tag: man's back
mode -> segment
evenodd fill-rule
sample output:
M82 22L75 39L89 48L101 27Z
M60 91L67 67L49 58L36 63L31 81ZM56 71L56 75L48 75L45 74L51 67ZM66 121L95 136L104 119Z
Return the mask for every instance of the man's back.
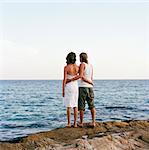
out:
M84 62L82 63L85 65L83 73L83 75L87 80L92 81L93 72L93 68L91 64L88 64ZM82 80L81 79L80 86L81 87L93 87L93 85L86 82Z

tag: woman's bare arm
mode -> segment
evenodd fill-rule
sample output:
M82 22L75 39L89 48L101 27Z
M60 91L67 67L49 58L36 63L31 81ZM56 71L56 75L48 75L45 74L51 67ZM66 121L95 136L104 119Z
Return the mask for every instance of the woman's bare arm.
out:
M64 70L64 75L62 87L62 95L64 98L65 94L65 87L67 79L67 67L65 65Z

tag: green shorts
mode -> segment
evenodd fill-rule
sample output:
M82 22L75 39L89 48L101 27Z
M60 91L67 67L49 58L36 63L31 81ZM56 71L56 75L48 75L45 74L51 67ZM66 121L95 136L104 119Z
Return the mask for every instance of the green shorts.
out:
M79 91L78 106L78 110L85 110L85 101L87 101L88 105L88 109L90 109L90 110L95 107L94 104L94 95L93 88L83 87L79 87Z

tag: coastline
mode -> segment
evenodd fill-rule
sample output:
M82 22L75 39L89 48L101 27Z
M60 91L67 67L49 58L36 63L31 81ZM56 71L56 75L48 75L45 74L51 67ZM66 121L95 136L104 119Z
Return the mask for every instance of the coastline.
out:
M58 150L94 150L92 149L101 150L127 150L125 149L134 150L145 150L149 149L149 120L130 120L128 121L122 121L102 122L98 122L96 123L96 127L92 128L89 125L89 123L85 123L83 128L78 127L76 128L58 128L50 131L37 133L29 135L26 137L15 139L11 141L0 142L0 150L35 150L33 149L40 150L51 150L49 149Z

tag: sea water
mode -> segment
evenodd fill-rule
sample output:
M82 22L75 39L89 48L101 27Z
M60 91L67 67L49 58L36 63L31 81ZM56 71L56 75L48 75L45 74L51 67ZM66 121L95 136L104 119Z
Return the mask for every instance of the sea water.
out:
M63 104L62 91L62 80L0 80L0 141L6 141L26 136L29 134L45 131L48 131L56 128L63 127L67 124L66 109ZM132 120L149 120L149 80L94 80L95 105L97 112L96 117L96 121L109 121ZM86 108L84 117L84 121L87 122L91 121L91 115L86 104ZM73 108L72 111L72 115L71 119L73 124ZM79 116L78 119L79 122Z

